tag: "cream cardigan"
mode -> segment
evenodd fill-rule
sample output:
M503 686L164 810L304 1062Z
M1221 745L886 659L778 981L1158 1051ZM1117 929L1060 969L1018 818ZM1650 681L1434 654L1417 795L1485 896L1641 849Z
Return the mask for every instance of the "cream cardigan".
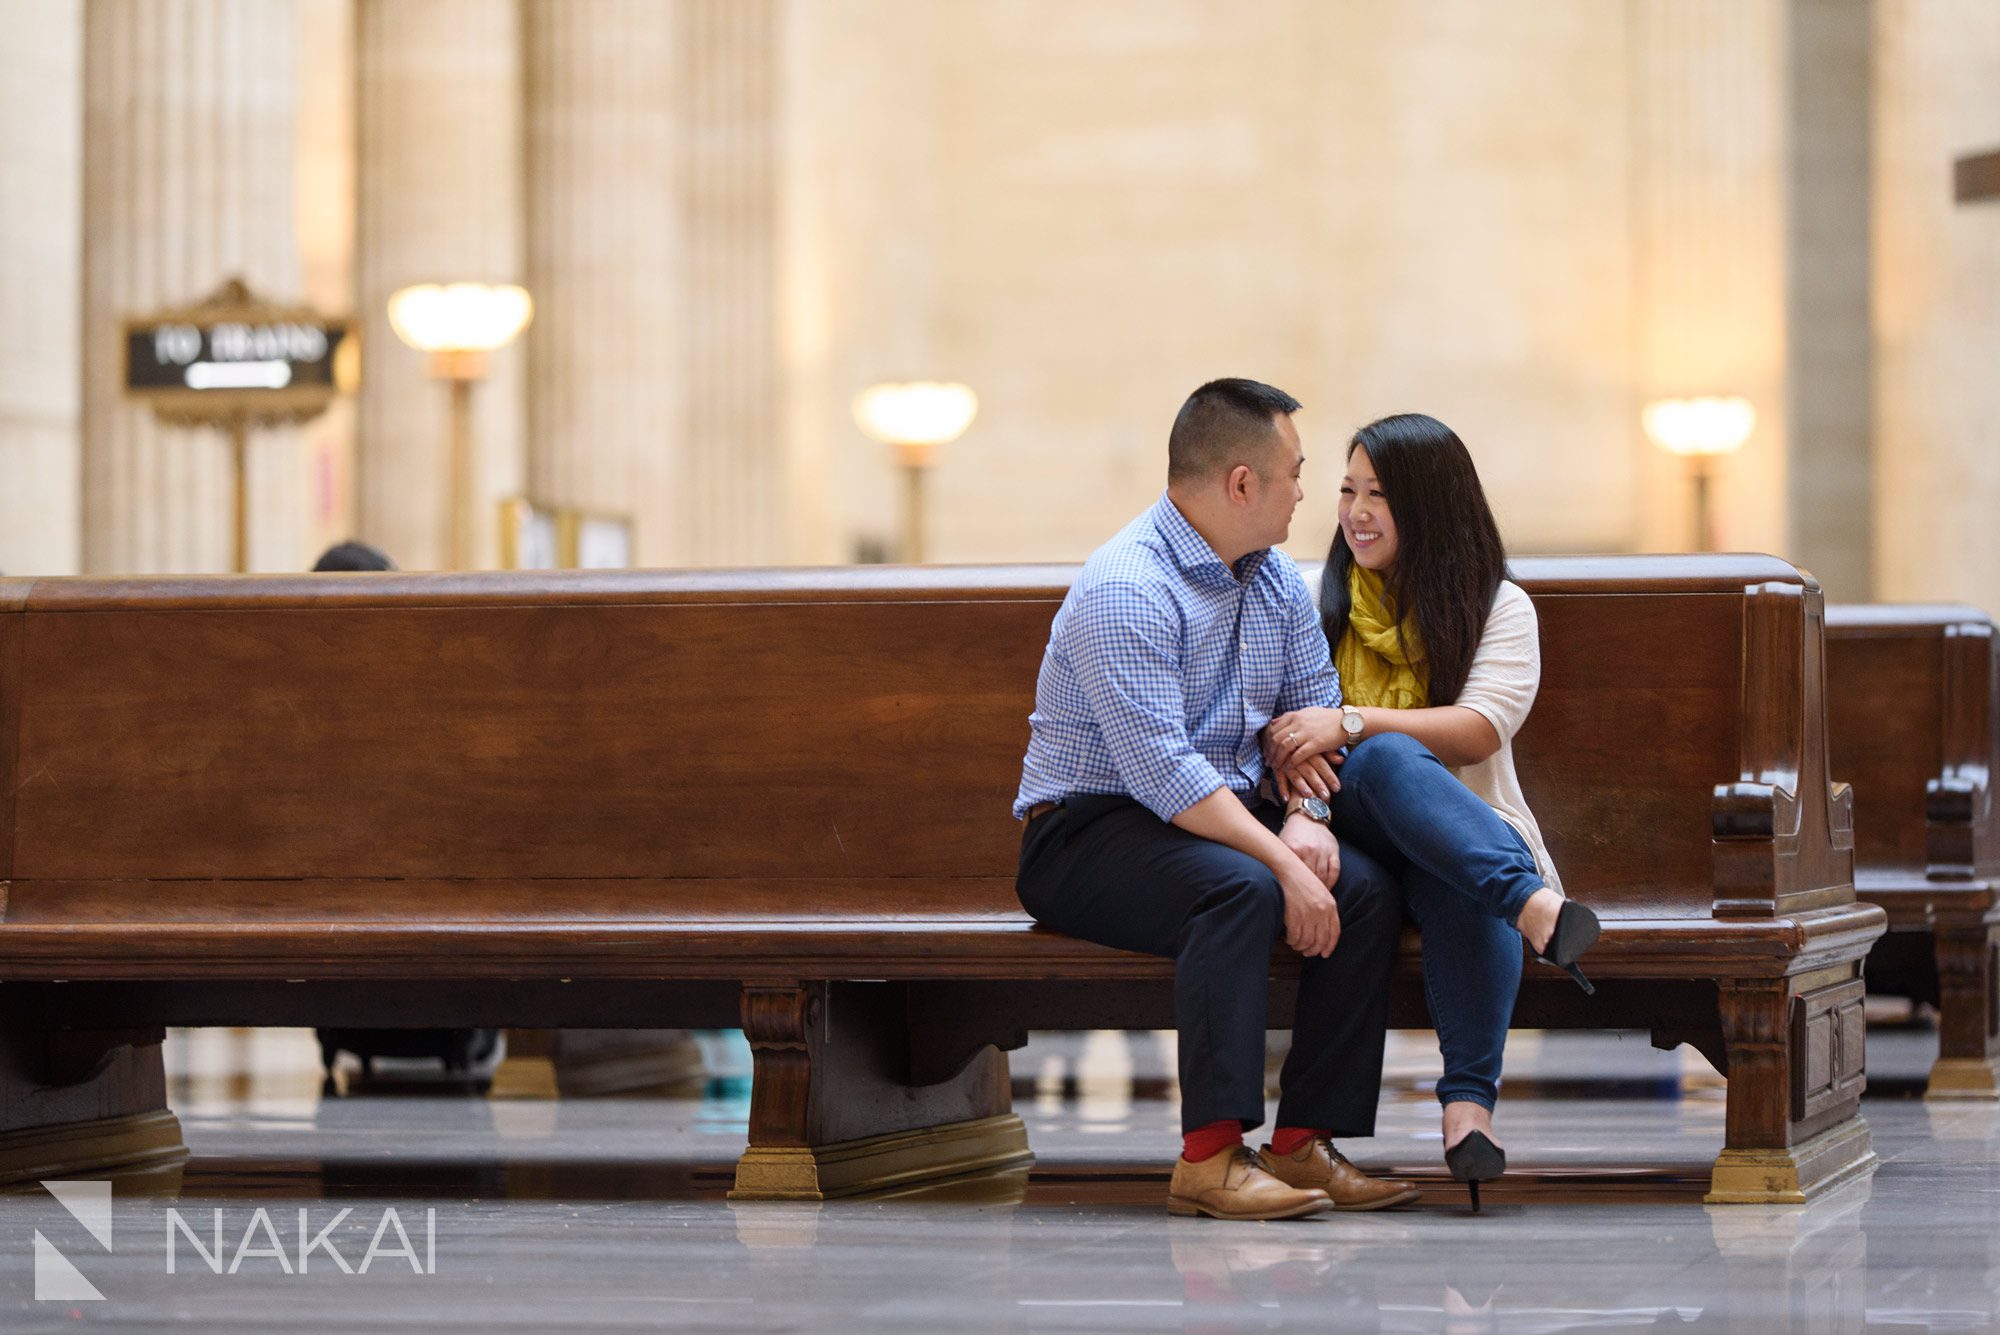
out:
M1475 653L1464 689L1454 703L1479 713L1490 722L1500 737L1500 748L1483 762L1454 769L1455 775L1522 836L1548 886L1561 894L1562 887L1540 831L1520 787L1512 751L1512 740L1527 719L1539 688L1540 668L1538 620L1532 601L1521 587L1504 580L1496 594L1493 610Z
M1539 688L1540 666L1538 619L1530 597L1516 584L1503 580L1496 595L1492 612L1471 664L1466 685L1454 704L1477 712L1489 721L1501 739L1499 749L1484 761L1451 771L1518 833L1529 848L1547 885L1561 894L1563 887L1520 786L1513 757L1512 739L1527 720Z

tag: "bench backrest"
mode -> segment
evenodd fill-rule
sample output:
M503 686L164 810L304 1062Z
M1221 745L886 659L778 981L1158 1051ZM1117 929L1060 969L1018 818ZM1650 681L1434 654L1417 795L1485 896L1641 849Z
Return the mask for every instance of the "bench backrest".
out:
M68 894L174 893L174 881L293 881L288 893L350 903L395 894L397 880L547 885L597 879L631 883L635 902L670 909L677 879L880 881L888 896L951 893L938 878L1012 878L1019 830L1009 817L1047 627L1074 571L1057 567L879 569L0 581L0 881L64 883ZM1777 910L1850 892L1825 778L1816 587L1788 565L1759 556L1524 559L1516 570L1541 612L1545 684L1517 748L1524 784L1570 890L1615 916L1682 917Z
M2000 762L2000 637L1987 614L1968 606L1863 605L1829 607L1827 636L1829 717L1835 771L1853 784L1856 813L1856 860L1863 876L2000 876L2000 823L1991 788L1996 762Z

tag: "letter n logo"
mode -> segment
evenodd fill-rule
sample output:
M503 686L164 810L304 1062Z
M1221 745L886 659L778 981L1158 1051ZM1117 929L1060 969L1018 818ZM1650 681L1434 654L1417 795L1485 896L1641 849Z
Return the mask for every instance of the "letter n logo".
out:
M44 1181L40 1184L109 1252L112 1248L112 1187L109 1181ZM35 1297L37 1301L102 1301L103 1295L38 1229L35 1233Z

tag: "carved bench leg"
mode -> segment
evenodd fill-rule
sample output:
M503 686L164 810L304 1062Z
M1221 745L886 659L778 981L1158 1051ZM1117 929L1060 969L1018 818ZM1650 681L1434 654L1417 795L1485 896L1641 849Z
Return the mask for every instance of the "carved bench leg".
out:
M1786 979L1721 982L1719 997L1728 1076L1726 1145L1714 1168L1708 1203L1796 1203L1871 1172L1877 1161L1858 1105L1865 1082L1863 986L1852 965Z
M178 1121L166 1106L161 1029L102 1031L47 1029L11 1022L0 1026L0 1190L31 1187L41 1179L114 1177L143 1191L176 1192L187 1153Z
M524 1099L545 1100L560 1097L554 1057L555 1030L509 1028L504 1033L505 1052L493 1075L487 1095L492 1100Z
M672 1097L700 1096L707 1082L699 1045L688 1030L614 1030L568 1028L506 1030L507 1053L495 1071L488 1094L493 1099L597 1098L638 1094Z
M1007 1064L1002 1054L988 1046L949 1076L921 1085L914 1083L908 1010L902 985L782 982L745 984L741 1013L754 1060L749 1146L739 1162L731 1199L817 1200L985 1171L1024 1166L1032 1161L1023 1124L1012 1108ZM917 1061L919 1075L938 1075Z
M1974 919L1968 921L1942 920L1937 924L1935 941L1940 1003L1940 1051L1930 1076L1927 1098L1943 1100L1992 1100L2000 1097L2000 976L2000 925Z

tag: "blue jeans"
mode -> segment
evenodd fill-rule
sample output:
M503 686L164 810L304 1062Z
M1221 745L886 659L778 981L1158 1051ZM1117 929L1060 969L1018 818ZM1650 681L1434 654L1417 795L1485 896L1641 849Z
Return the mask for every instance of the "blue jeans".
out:
M1524 966L1522 939L1512 925L1528 898L1545 883L1522 837L1452 774L1423 744L1406 735L1385 732L1355 745L1340 771L1342 787L1332 801L1335 835L1369 855L1403 885L1406 915L1420 928L1426 995L1443 1057L1444 1073L1436 1089L1440 1103L1467 1100L1492 1108L1497 1097L1505 1040Z

